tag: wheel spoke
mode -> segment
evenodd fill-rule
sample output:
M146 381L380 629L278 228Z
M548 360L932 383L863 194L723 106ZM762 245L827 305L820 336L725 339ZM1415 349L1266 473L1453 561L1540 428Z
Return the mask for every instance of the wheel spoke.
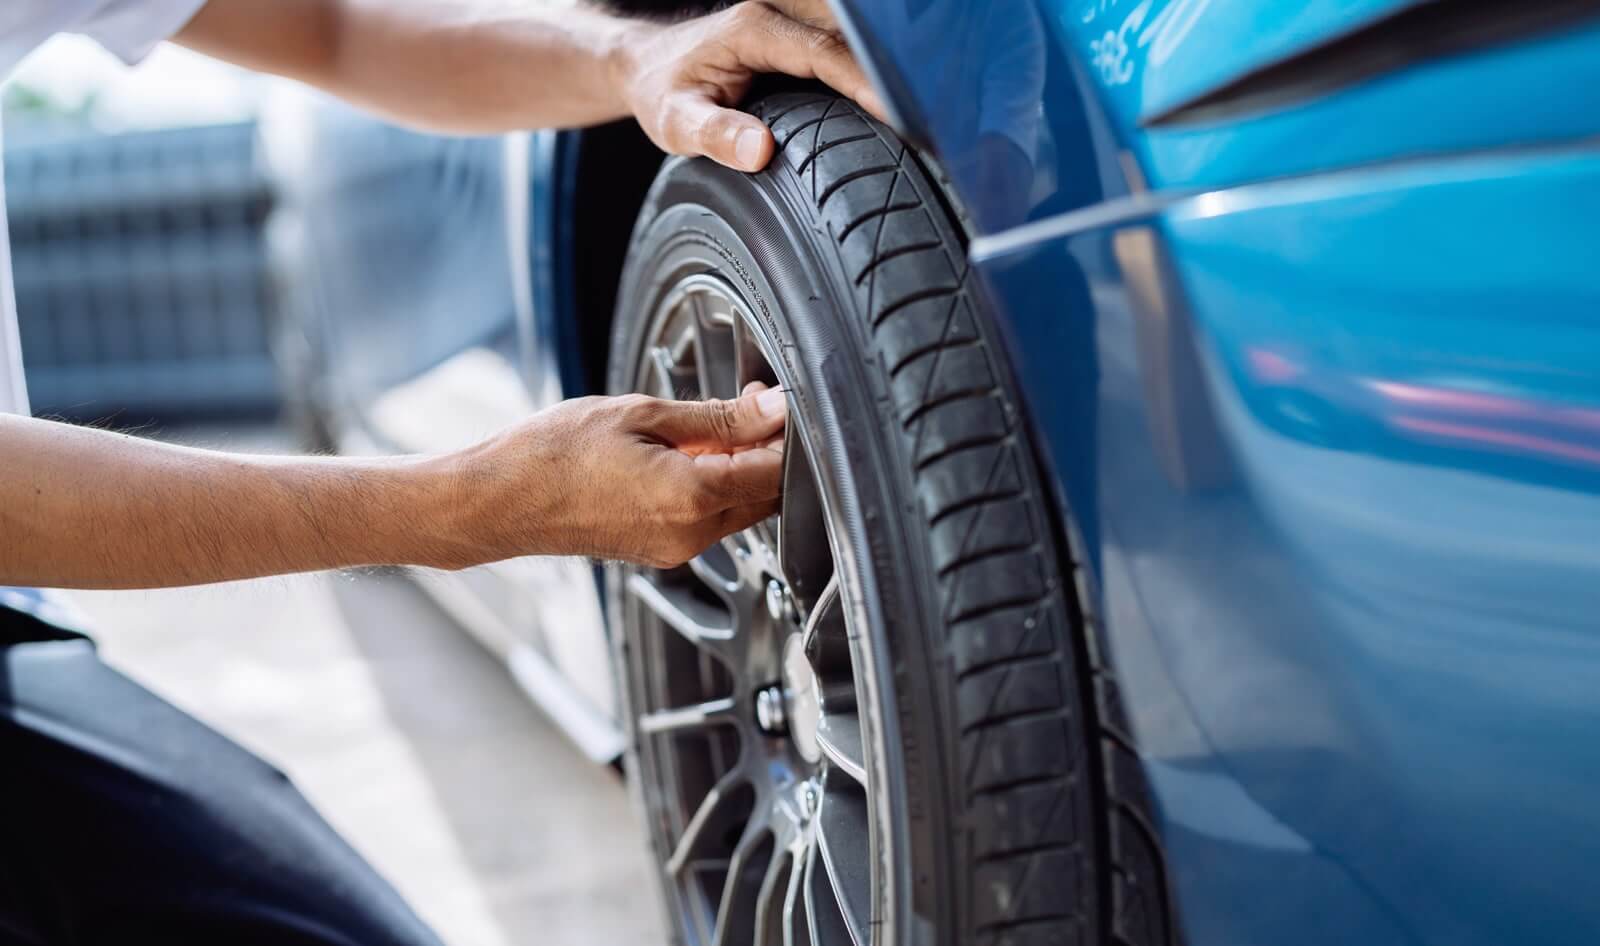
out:
M784 445L783 500L778 526L777 548L780 570L801 605L814 608L833 572L832 558L826 537L820 495L803 444L799 442L796 424L786 426Z
M719 542L689 561L688 566L691 572L726 602L739 592L740 586L737 576L731 577L713 562L713 557L719 557L725 561L729 559L729 553L725 546Z
M822 718L819 724L816 738L823 755L834 767L864 787L867 779L862 735L859 717L855 712L829 712L825 701Z
M723 623L717 608L697 600L685 593L670 593L654 580L640 572L630 576L627 581L627 590L667 624L697 647L715 651L725 650L734 637L733 627Z
M812 941L806 912L804 886L809 871L814 845L806 844L799 853L793 855L783 907L783 946L808 946Z
M871 913L870 890L871 859L868 802L865 794L846 786L825 792L817 826L821 860L826 869L831 888L852 942L860 946L868 943Z
M702 398L731 398L737 396L736 354L733 330L727 314L714 312L708 307L704 293L692 293L688 298L694 317L695 358Z
M658 396L669 399L678 398L692 380L688 373L679 369L670 350L664 346L657 345L650 349L649 355L658 392Z
M736 770L722 777L711 789L692 815L665 866L668 873L675 876L680 875L689 864L701 843L708 835L708 827L725 816L724 808L733 798L744 783L743 775Z
M652 734L698 728L729 722L733 717L736 704L732 697L682 707L645 713L639 718L639 728L642 733Z
M790 876L793 871L793 857L788 851L778 850L773 853L757 896L755 919L755 933L754 946L779 946L783 943L785 910L785 894L790 884Z
M766 870L757 873L754 869L761 863L761 853L770 852L773 846L771 832L753 818L730 859L722 896L718 909L712 946L727 946L731 943L747 942L746 935L756 931L756 908Z
M805 914L811 946L861 946L846 923L819 851L819 845L813 844L808 853L804 890Z
M846 671L842 675L848 678L850 662L848 633L837 576L833 576L829 580L808 613L802 632L802 646L815 669L826 678L840 676L834 671Z

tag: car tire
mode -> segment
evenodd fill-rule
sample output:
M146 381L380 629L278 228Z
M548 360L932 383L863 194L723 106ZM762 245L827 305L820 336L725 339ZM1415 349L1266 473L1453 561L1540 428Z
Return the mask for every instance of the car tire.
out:
M916 152L848 101L827 95L794 92L765 99L751 109L774 130L778 154L760 175L743 175L702 160L669 160L643 206L624 270L613 342L610 389L638 391L647 317L671 284L696 267L727 281L748 305L776 360L776 378L791 390L791 430L812 460L829 515L836 567L852 569L858 688L867 695L860 725L878 748L870 792L882 841L876 842L870 940L898 944L1159 944L1172 939L1167 892L1134 758L1126 740L1099 720L1115 715L1110 680L1097 672L1049 494L1041 481L1001 342L966 263L964 238ZM628 715L635 718L639 696L638 630L624 605L626 571L611 569L609 591ZM651 737L631 728L630 769L658 858L668 857L662 804L640 751ZM678 943L698 940L680 900L668 891L669 924ZM759 933L723 930L717 942L763 942Z

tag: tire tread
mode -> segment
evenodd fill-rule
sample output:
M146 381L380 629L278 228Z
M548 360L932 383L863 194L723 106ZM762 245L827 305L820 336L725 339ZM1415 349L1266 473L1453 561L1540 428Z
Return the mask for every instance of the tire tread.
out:
M953 699L968 880L963 941L990 946L1090 946L1095 940L1135 946L1165 946L1173 942L1161 854L1144 812L1149 809L1110 674L1089 643L1090 667L1084 667L1074 636L1086 632L1068 575L1052 575L1046 507L1016 416L995 340L975 319L965 259L935 220L947 218L913 153L852 103L826 94L796 93L765 98L755 109L772 124L784 166L800 180L855 286L871 356L881 363L931 545L946 637L942 643ZM1098 836L1111 862L1099 870ZM1095 716L1109 720L1116 735L1103 733Z

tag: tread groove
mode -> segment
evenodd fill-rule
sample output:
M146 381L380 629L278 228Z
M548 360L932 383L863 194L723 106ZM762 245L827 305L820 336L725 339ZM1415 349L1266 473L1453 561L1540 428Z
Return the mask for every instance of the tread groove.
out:
M1014 712L985 717L982 721L967 726L962 729L963 734L974 733L987 728L1035 719L1056 718L1069 720L1073 718L1069 711L1059 706L1055 706Z
M938 241L927 241L899 247L877 254L857 276L855 282L858 287L867 277L871 273L875 272L877 268L887 261L916 252L934 249L942 249L942 243ZM884 228L879 228L880 235Z
M943 350L958 351L963 349L974 348L982 349L984 347L980 341L974 340L966 340L950 343L934 342L917 349L906 355L895 365L888 370L891 380L897 377L905 368L936 351ZM998 390L992 387L987 390Z
M989 797L1013 791L1019 788L1042 785L1056 782L1071 783L1076 780L1072 775L1050 774L1043 775L1033 775L1012 779L975 789L970 793L974 797Z
M884 200L884 207L892 202L894 193L900 183L900 174L898 169L886 192ZM873 237L873 246L869 259L876 257L879 249L886 226L880 225ZM876 281L876 275L869 286L867 296L868 302L867 311L872 312L872 302L875 297ZM869 271L875 272L875 268L870 266ZM861 281L857 279L858 287Z
M941 578L945 577L960 569L991 557L1027 551L1036 547L1032 541L1013 544L1007 544L984 550L983 552L958 558L939 569L938 574Z
M953 295L959 292L960 286L937 286L915 291L887 306L875 315L874 327L881 324L895 313L918 301L948 295Z
M806 157L796 169L796 173L803 173L817 158L836 147L865 140L876 138L876 132L868 132L833 140L814 147L813 151Z
M809 156L803 164L810 164L812 172L811 178L812 201L816 202L816 179L817 175L816 166L811 160L817 155L822 127L840 100L832 98L825 107L822 115L814 127L812 145ZM795 173L803 178L803 167Z
M918 209L922 209L922 205L918 202L904 202L900 203L892 203L885 207L868 211L847 223L835 237L836 242L841 243L856 229L873 219L887 216L899 211Z
M944 448L919 461L914 462L913 469L918 472L939 461L958 452L1004 443L1012 434L1008 430L981 440L965 440Z
M987 615L1015 608L1042 600L1040 596L1019 593L1012 595L1000 596L978 608L967 612L959 612L953 615L947 615L945 619L948 623L953 624L965 621L972 621Z
M975 400L996 395L1001 392L992 386L952 389L936 397L926 397L919 401L911 413L901 421L901 427L906 430L931 411L960 400ZM953 349L960 346L949 346Z
M771 115L764 115L760 116L769 126L774 125L784 117L810 103L806 101L801 101L779 111L775 114Z
M983 493L969 496L957 501L939 512L936 516L929 519L928 526L933 526L955 514L978 505L1005 500L1023 498L1027 494L1021 490L1012 490L1003 492Z
M782 151L801 133L827 120L828 115L824 115L817 118L808 120L792 129L779 145L778 151ZM802 103L798 108L810 103Z
M873 165L850 172L832 183L820 197L814 198L820 210L835 193L844 186L854 181L878 174L893 172L899 173L899 165Z

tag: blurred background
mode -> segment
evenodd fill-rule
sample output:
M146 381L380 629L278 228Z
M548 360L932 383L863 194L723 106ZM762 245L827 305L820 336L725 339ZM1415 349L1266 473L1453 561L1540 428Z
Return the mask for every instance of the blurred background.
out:
M86 39L61 36L28 60L4 89L5 171L18 304L29 388L36 412L79 419L117 417L136 424L158 419L273 417L279 393L266 340L274 304L263 241L274 198L257 147L258 116L269 84L185 51L162 48L143 67L131 71Z
M324 423L331 401L365 398L463 346L506 347L516 330L500 205L504 140L442 139L389 127L284 83L254 76L167 46L131 70L87 40L61 36L33 55L3 88L5 184L27 381L36 414L224 449L277 452L332 446ZM375 573L308 576L197 589L77 594L110 663L286 770L336 827L454 944L639 942L661 939L654 885L621 778L586 759L530 704L499 662L467 636L416 586L429 577ZM318 390L315 358L341 357L348 391ZM448 404L400 409L397 426L431 430ZM333 346L323 335L365 320L361 346ZM490 423L452 424L454 437L475 437Z

